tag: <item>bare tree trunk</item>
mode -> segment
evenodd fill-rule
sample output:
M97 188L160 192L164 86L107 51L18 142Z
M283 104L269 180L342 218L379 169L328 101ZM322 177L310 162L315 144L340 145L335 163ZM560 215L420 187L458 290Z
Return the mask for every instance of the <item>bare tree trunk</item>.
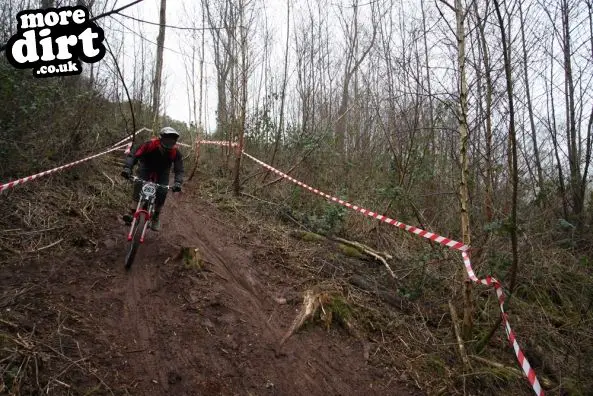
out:
M232 2L228 0L221 2L210 2L202 0L202 5L206 12L208 23L211 28L214 61L216 70L217 92L217 104L216 127L217 134L219 138L229 140L231 139L230 122L230 115L233 115L232 110L233 102L229 104L227 98L227 85L234 61L234 51L233 46L235 41L233 30L238 22L234 13L234 6ZM228 169L228 159L231 152L229 147L223 147L221 150L221 160L224 167ZM232 78L231 78L229 91L234 92L234 83ZM218 6L218 9L211 10L210 8ZM219 26L224 26L224 29L220 29Z
M436 143L434 125L434 102L433 95L431 87L430 66L429 59L429 48L427 42L427 36L428 36L426 20L425 9L425 0L421 0L422 21L423 29L423 40L425 55L426 79L428 92L427 92L429 99L429 128L431 153L433 157L436 157ZM434 161L432 169L436 169L436 164Z
M485 208L487 221L491 222L494 216L493 201L493 181L492 140L493 136L492 129L492 105L493 87L490 62L490 54L486 39L485 26L485 22L480 16L478 9L477 2L473 2L474 12L478 22L479 38L478 45L482 52L482 59L484 67L485 80L486 84L485 109L485 139L486 151L485 155L486 165L486 180L485 185L486 189L485 196Z
M202 30L201 43L202 49L200 63L200 71L199 104L198 127L198 133L203 133L204 129L204 125L202 122L202 109L203 103L202 101L204 93L203 92L203 77L204 67L205 45L205 32L206 31ZM205 26L205 12L202 8L202 26ZM197 140L200 138L198 134Z
M285 50L284 69L280 108L279 123L277 127L277 132L276 134L274 148L270 162L270 165L273 166L281 138L284 124L284 113L286 93L287 78L287 74L289 54L290 22L290 0L287 0L287 6L286 43ZM263 181L265 182L271 171L267 171L265 175Z
M238 139L239 145L236 151L233 188L234 194L238 196L240 193L240 169L243 146L244 146L244 133L246 122L246 118L248 95L248 70L247 47L247 28L244 24L244 20L246 9L246 5L245 0L240 0L240 23L241 39L240 43L241 47L241 96L240 119L238 135Z
M544 180L540 157L539 148L537 141L537 134L535 125L533 107L531 98L531 94L528 71L528 56L526 46L524 24L525 26L525 21L523 17L522 2L519 2L519 10L521 23L520 24L523 58L523 72L526 95L528 112L530 124L533 147L538 181L538 185L540 193L541 194L544 187Z
M584 168L581 183L581 193L584 198L585 196L588 183L587 177L591 161L593 146L593 107L592 107L587 127L586 134ZM589 0L586 3L588 8L589 34L589 38L591 45L591 53L593 59L593 3Z
M498 0L494 0L494 4L500 28L506 81L506 87L508 99L510 124L509 127L509 138L511 146L512 167L510 170L512 181L512 204L510 222L510 232L512 247L513 260L510 270L509 290L511 294L515 287L518 269L518 263L519 259L518 254L517 227L517 204L518 182L517 147L515 123L515 114L512 75L512 68L510 56L511 52L508 46L504 23L500 9Z
M195 71L195 58L196 50L195 46L192 41L192 75L191 79L192 83L192 94L193 116L196 136L197 136L198 124L199 122L197 116L196 90Z
M465 12L461 0L455 0L456 24L456 32L458 48L458 61L459 73L460 95L459 129L460 137L460 155L461 175L460 188L459 192L460 196L460 205L462 236L463 243L469 246L471 245L471 240L470 225L468 207L469 203L468 182L468 176L469 174L467 153L469 133L467 121L468 105L467 100L468 92L466 75L465 42ZM472 295L472 282L464 271L463 293L464 298L463 336L466 341L471 337L471 333L473 328L473 319L474 305Z
M575 104L575 90L573 78L572 66L571 31L569 21L569 13L571 7L566 0L562 0L560 5L562 20L562 37L563 41L562 46L564 58L565 89L566 111L567 116L566 123L568 147L568 155L570 174L570 182L572 201L573 206L572 211L579 231L584 223L582 217L584 206L584 196L580 195L582 190L580 185L581 181L580 141L577 137L577 128Z
M191 55L186 54L182 46L180 44L180 49L181 53L185 55L183 58L184 67L186 75L186 90L188 110L188 117L190 125L190 135L191 133L191 125L197 122L196 117L196 103L195 92L196 88L195 73L195 58L196 48L194 42L194 36L191 39ZM189 67L188 62L191 62ZM193 118L194 122L191 122Z
M337 117L338 117L335 129L335 140L337 149L343 156L346 151L345 143L347 119L346 114L348 110L349 98L349 86L352 78L372 48L376 37L377 29L377 21L373 21L373 28L372 37L368 45L363 51L359 58L356 55L356 49L358 45L359 37L358 10L358 0L355 0L353 6L353 14L351 30L347 32L348 50L346 57L341 97ZM372 10L374 18L375 10Z
M549 94L550 104L547 113L549 130L552 138L553 146L557 165L559 186L561 196L564 218L568 218L568 206L564 176L562 168L562 164L559 153L559 145L557 135L556 114L555 109L554 96L552 87L553 83L554 58L550 56L550 86L546 86L546 90ZM553 48L554 36L552 36L551 49Z
M155 74L153 82L153 98L152 105L153 121L152 125L153 133L156 133L159 125L159 109L160 93L162 77L163 55L166 26L165 28L166 20L166 0L161 0L160 10L159 31L157 39L157 54Z

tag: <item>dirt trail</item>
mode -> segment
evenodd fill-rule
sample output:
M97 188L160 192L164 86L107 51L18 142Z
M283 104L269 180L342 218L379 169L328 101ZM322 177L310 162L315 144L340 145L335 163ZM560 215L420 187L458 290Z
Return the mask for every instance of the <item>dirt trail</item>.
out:
M113 233L99 241L99 252L71 258L64 263L42 263L24 275L34 283L42 282L53 294L42 298L59 301L74 313L71 327L81 355L89 356L94 370L113 394L154 395L357 395L369 392L375 395L416 395L399 384L392 370L367 365L360 342L339 329L325 330L318 326L310 326L291 337L278 355L276 345L293 320L300 303L278 304L273 297L281 297L293 280L287 279L285 284L272 284L266 275L277 272L276 280L282 275L272 262L281 258L254 259L251 251L241 246L241 235L226 223L225 215L206 202L182 195L168 200L163 216L163 230L159 233L151 233L142 247L130 272L126 273L123 267L126 228L114 220ZM178 260L168 259L183 247L198 248L205 265L205 272L187 268ZM81 390L86 387L84 376L61 379ZM54 388L56 395L66 390Z

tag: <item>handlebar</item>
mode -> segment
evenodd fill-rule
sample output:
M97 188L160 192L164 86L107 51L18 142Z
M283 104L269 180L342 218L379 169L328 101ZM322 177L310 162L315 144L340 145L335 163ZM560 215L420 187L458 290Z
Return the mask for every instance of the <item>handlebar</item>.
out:
M171 186L167 185L164 185L145 180L134 175L130 175L130 180L133 182L141 181L140 182L152 183L156 185L158 187L166 189L171 189Z

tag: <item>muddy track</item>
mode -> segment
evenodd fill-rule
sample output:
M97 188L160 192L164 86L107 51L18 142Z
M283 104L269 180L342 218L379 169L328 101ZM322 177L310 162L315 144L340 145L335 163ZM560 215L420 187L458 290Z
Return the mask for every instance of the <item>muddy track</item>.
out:
M291 337L280 351L275 348L296 315L300 304L279 304L274 300L292 280L288 279L281 285L274 284L264 275L280 271L273 263L277 258L254 259L251 251L241 246L239 232L229 225L224 215L208 203L182 195L168 200L163 216L161 233L149 233L129 273L123 269L126 228L113 217L113 229L99 243L100 251L78 257L74 255L60 266L41 263L41 270L33 270L24 276L43 278L52 292L51 298L67 301L71 309L81 315L77 337L81 354L92 356L93 369L105 381L105 394L162 395L358 395L370 392L375 395L414 394L398 382L393 370L369 366L364 359L362 343L338 328L326 331L319 326L310 326ZM181 260L172 259L182 247L197 248L205 264L205 271L185 268ZM87 383L78 378L76 384L81 394Z

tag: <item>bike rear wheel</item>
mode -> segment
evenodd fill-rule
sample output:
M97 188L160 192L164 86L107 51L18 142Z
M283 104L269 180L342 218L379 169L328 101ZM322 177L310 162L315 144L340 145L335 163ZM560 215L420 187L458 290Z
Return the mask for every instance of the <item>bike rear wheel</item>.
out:
M125 266L126 270L129 270L135 258L138 248L139 248L141 236L146 222L146 213L140 212L137 220L132 235L132 239L130 242L127 254L125 260Z

